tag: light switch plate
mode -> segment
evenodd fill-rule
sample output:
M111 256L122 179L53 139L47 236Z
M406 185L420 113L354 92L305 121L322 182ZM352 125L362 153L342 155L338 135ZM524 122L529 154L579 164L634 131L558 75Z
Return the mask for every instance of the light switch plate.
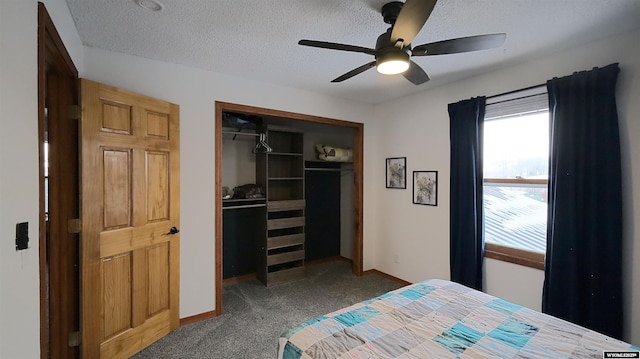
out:
M21 223L17 223L16 226L16 251L21 250L23 250L28 248L28 243L29 239L28 234L28 222L23 222Z

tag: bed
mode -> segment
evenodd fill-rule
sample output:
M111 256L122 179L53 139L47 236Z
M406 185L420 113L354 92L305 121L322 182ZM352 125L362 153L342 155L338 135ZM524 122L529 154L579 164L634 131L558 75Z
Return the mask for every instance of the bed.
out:
M557 318L512 303L446 280L433 279L403 287L380 296L305 322L283 333L279 339L278 359L363 358L606 358L604 352L639 352L640 348Z

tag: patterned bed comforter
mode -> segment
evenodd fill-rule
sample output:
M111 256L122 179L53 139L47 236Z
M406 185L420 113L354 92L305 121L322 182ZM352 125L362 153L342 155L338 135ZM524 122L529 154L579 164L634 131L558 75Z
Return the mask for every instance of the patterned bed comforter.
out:
M278 358L284 359L361 358L578 358L603 358L605 351L640 351L640 348L557 318L532 310L446 280L433 279L405 287L320 317L315 318L283 333L279 341Z

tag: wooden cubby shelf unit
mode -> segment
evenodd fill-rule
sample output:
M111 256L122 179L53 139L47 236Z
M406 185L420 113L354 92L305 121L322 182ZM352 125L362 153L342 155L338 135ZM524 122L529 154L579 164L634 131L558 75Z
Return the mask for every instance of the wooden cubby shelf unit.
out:
M256 162L259 184L265 188L267 198L266 225L265 242L260 245L258 258L259 266L257 273L258 279L268 286L279 284L303 278L305 274L304 264L305 252L305 207L303 141L303 133L295 129L271 126L266 129L268 143L274 151L258 156Z

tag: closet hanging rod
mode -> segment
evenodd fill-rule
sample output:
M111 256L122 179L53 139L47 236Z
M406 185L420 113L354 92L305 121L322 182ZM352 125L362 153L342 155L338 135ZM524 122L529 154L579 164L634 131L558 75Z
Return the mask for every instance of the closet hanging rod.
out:
M224 131L223 129L222 133L224 134L237 135L253 136L257 137L261 135L257 133L248 133L240 132Z

